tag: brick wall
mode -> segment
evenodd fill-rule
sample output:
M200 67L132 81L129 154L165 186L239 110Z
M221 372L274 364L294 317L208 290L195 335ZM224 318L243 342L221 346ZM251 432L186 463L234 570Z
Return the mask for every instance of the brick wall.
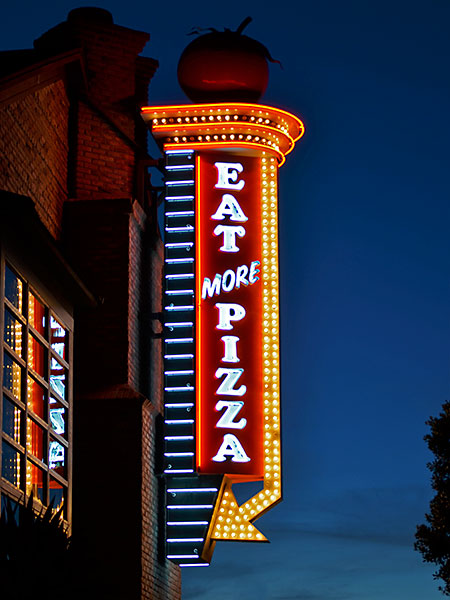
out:
M150 374L152 385L151 402L143 404L142 439L143 443L142 484L142 586L141 599L146 600L155 600L176 599L181 597L181 580L179 567L165 560L164 535L165 531L164 514L162 507L164 489L160 478L155 475L155 466L157 471L162 467L158 463L157 449L161 447L162 441L163 378L162 349L162 340L154 336L151 340L150 359ZM163 246L160 238L150 256L150 284L152 291L152 309L155 313L161 310L162 292ZM159 323L155 320L152 324L151 330L157 333L160 329Z
M66 253L75 269L82 277L89 289L99 300L98 307L80 313L77 323L76 368L76 381L78 394L84 394L87 390L91 393L102 388L128 384L128 345L129 341L128 322L129 222L132 204L129 199L89 200L67 203L65 207L65 245Z
M77 157L75 167L75 185L72 193L75 199L96 199L125 197L132 198L134 193L135 159L135 153L124 140L119 137L115 131L88 106L81 100L78 107L78 124Z
M108 12L89 8L72 11L67 21L50 30L34 43L40 60L80 47L85 60L86 81L67 76L2 108L0 140L8 159L0 175L0 186L9 191L29 195L35 202L40 217L54 237L59 238L70 263L99 302L95 308L78 310L75 315L74 398L74 458L73 533L84 541L87 561L91 562L102 586L98 596L114 600L178 600L181 596L180 569L165 559L163 544L163 507L156 461L162 448L159 434L162 405L162 369L161 340L151 337L160 327L151 314L161 312L162 242L156 235L141 204L136 200L138 160L147 158L145 126L136 109L146 102L148 82L158 64L154 60L138 56L150 36L114 24Z
M54 237L60 238L63 204L67 197L68 115L69 105L63 81L58 81L5 106L0 107L0 187L5 190L31 197L34 201L39 216Z

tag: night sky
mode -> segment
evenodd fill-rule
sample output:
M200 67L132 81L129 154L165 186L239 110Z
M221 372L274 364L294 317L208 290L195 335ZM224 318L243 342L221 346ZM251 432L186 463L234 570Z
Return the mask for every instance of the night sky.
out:
M289 110L303 119L307 131L280 171L280 257L281 281L284 502L256 523L272 544L219 543L209 568L183 570L183 600L250 600L436 600L443 597L432 578L433 568L422 563L420 555L413 550L415 526L423 520L431 495L426 464L431 458L422 437L427 433L426 418L438 414L442 403L449 398L450 150L450 3L446 0L323 0L293 4L285 0L264 5L257 0L142 3L97 2L111 11L117 24L150 32L151 40L143 54L159 59L161 65L150 88L150 104L186 102L176 80L176 64L193 26L235 29L248 14L254 19L245 32L265 44L284 69L272 64L269 88L261 102ZM43 32L66 18L68 11L80 4L65 1L36 3L29 0L4 7L0 24L1 49L27 48Z

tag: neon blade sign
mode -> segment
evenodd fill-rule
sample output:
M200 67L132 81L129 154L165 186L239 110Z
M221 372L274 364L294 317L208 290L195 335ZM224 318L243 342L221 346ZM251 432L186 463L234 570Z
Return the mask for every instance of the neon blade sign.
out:
M238 156L210 153L197 154L197 205L196 220L197 242L196 272L197 290L196 308L197 312L197 469L199 473L225 474L237 481L263 479L262 339L262 289L260 272L262 243L261 234L261 159L256 157Z

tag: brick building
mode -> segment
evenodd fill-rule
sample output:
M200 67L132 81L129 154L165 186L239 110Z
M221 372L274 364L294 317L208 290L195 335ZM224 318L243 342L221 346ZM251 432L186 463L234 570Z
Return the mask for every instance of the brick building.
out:
M139 55L150 35L118 26L107 11L91 8L72 10L67 19L34 41L34 49L1 53L0 114L2 164L0 169L1 293L0 325L4 331L1 364L3 388L0 422L2 433L0 495L18 502L33 493L36 509L63 502L65 519L84 548L86 560L94 563L104 598L180 598L180 569L165 559L161 547L161 495L156 466L161 405L161 351L155 314L161 311L162 244L157 227L154 195L149 184L148 166L156 166L146 149L146 129L138 109L147 103L147 87L158 62Z

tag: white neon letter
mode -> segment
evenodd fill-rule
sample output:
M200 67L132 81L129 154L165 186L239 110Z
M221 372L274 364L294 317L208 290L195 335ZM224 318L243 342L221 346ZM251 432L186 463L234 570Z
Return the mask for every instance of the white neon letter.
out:
M227 456L230 456L232 462L248 462L251 460L246 454L241 444L234 434L225 434L223 441L219 450L217 454L212 459L213 461L220 462L224 462Z
M256 268L260 265L260 261L252 261L250 265L249 280L251 284L256 283L259 279L260 278L256 275L260 272L260 269Z
M247 274L249 270L247 266L248 265L242 265L237 268L236 273L236 288L240 288L241 283L246 286L250 283L249 282L246 278Z
M225 401L221 400L216 403L215 409L220 412L224 407L226 410L220 418L216 425L216 427L243 429L247 423L247 421L245 418L241 418L238 422L235 422L234 419L240 411L244 405L244 401Z
M244 180L237 181L238 177L238 173L242 173L244 169L241 163L217 162L214 164L218 171L218 180L215 186L216 188L241 190L245 184Z
M232 303L216 303L214 307L217 307L219 311L219 322L216 328L222 330L231 330L234 328L230 321L238 321L244 318L246 314L244 307L238 304Z
M213 233L217 236L224 233L223 244L220 248L221 251L226 252L237 252L240 250L236 245L236 235L241 238L245 235L246 232L243 226L217 225Z
M222 288L224 292L228 292L232 290L234 288L236 280L236 276L234 271L230 269L229 269L224 272L222 279Z
M223 194L221 202L215 214L211 216L211 219L222 220L229 216L231 221L244 222L248 220L242 209L239 204L235 197L230 194Z
M216 274L212 284L211 283L210 279L205 277L202 288L202 299L206 299L207 295L211 298L214 294L218 295L220 293L220 289L222 277L220 274Z
M224 343L225 347L225 352L223 358L220 360L223 362L233 363L240 362L240 360L237 355L237 342L239 341L239 337L235 336L227 336L229 335L221 337L221 339Z
M245 369L242 368L237 368L233 369L229 368L218 368L215 373L215 377L219 378L225 375L225 378L219 386L215 394L229 395L236 396L243 396L246 392L247 389L245 385L241 385L238 389L235 389L234 386L237 382L241 376Z

